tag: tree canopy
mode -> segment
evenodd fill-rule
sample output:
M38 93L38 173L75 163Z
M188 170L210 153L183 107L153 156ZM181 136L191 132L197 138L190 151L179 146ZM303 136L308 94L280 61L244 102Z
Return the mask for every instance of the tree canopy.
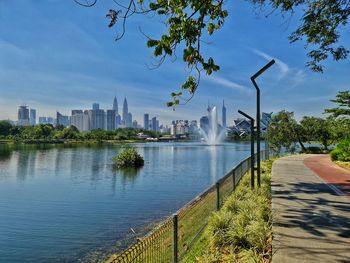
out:
M329 113L332 114L333 117L344 116L350 116L350 91L341 91L336 95L336 99L330 101L338 104L338 107L327 109L325 109L325 113Z
M189 75L179 91L171 93L172 101L168 102L168 106L175 106L189 101L197 90L202 72L209 75L221 68L216 64L213 57L204 57L201 48L203 43L202 39L204 35L211 35L222 27L229 14L226 7L230 3L220 0L113 0L113 4L106 16L110 21L108 27L119 26L121 31L115 40L119 40L125 35L127 20L134 15L140 15L152 13L165 18L166 33L156 38L147 37L147 46L153 49L154 56L159 58L159 66L167 56L174 56L176 50L181 44L182 49L182 59L190 70ZM308 53L309 61L307 65L312 71L323 72L324 68L321 62L330 57L336 60L346 59L349 52L347 48L339 44L342 27L347 24L350 11L350 0L300 0L296 1L286 0L247 0L254 5L261 6L266 6L273 11L278 10L283 14L293 14L298 10L302 12L299 26L289 37L290 42L305 40L307 49L311 49ZM99 0L73 0L78 4L87 7L93 7Z

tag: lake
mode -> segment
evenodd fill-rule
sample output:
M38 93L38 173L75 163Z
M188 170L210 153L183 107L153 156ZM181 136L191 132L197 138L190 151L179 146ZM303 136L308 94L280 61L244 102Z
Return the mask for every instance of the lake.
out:
M128 170L116 171L112 165L112 157L121 150L122 145L84 146L44 145L35 146L31 145L14 146L0 145L0 262L93 262L97 259L124 247L135 239L132 229L138 234L142 234L154 224L173 213L201 192L213 184L236 164L249 155L250 143L227 143L217 146L208 146L201 143L175 143L155 143L133 144L145 160L145 166L138 170Z

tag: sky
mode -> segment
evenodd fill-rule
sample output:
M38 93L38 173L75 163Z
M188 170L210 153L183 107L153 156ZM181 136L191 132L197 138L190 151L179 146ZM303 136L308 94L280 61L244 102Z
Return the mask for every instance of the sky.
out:
M335 62L329 59L323 64L327 67L323 74L311 72L305 65L308 59L306 55L305 42L289 43L288 37L298 24L299 19L297 14L289 19L276 12L266 17L269 10L260 10L243 0L227 1L226 5L229 15L222 29L218 31L211 37L206 37L202 48L206 56L212 56L221 67L221 71L209 76L204 76L194 98L187 105L178 107L174 111L166 106L172 91L177 91L189 73L182 61L181 50L178 50L179 58L175 60L168 59L158 69L149 69L156 61L145 44L147 40L140 30L155 39L165 32L164 18L156 16L135 16L128 19L125 36L119 41L114 41L120 31L118 27L111 29L107 27L109 22L105 16L110 8L117 8L113 0L99 0L93 8L85 8L78 5L72 0L1 0L0 5L0 119L9 119L16 120L18 106L24 104L37 110L37 116L55 116L57 111L69 115L72 109L90 109L95 101L104 109L112 108L113 98L117 95L120 112L124 97L128 99L129 110L137 121L142 124L143 114L147 113L160 119L161 123L167 124L176 119L198 119L205 114L208 103L221 107L223 99L227 108L227 121L230 126L234 118L238 117L238 108L254 116L255 110L255 90L250 81L250 76L273 58L278 62L257 80L261 88L261 98L262 112L276 112L282 110L294 111L298 119L305 115L323 116L322 111L333 104L329 100L335 97L338 91L349 90L350 76L350 60ZM342 30L343 36L340 41L350 49L350 30L348 26Z

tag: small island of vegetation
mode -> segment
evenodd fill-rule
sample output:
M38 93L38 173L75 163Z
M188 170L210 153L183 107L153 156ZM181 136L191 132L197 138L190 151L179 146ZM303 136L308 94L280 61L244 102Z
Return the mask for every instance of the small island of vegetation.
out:
M138 168L143 166L144 164L144 160L143 158L137 151L134 147L129 147L124 149L118 154L113 158L113 165L117 168L130 168L130 167L134 168Z

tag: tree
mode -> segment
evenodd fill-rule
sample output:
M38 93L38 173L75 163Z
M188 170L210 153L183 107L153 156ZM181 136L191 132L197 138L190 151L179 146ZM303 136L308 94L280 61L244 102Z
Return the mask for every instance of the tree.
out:
M321 118L304 116L300 123L304 137L305 137L306 141L310 142L313 141L320 141L326 150L327 150L328 147L332 138L331 130L330 121Z
M294 113L286 111L281 111L272 117L270 124L268 128L268 132L269 144L272 150L276 152L280 152L281 148L284 147L288 150L293 151L295 150L295 144L298 142L304 152L306 149L303 143L305 139L303 135L301 127L294 118Z
M0 136L2 136L6 137L6 136L10 135L11 130L13 126L10 122L6 121L0 121Z
M330 101L336 103L339 105L339 106L335 108L325 109L325 113L329 113L333 115L332 116L336 118L336 117L344 115L346 116L350 116L350 92L348 91L341 91L336 95L336 99Z
M153 38L145 35L148 39L147 46L153 49L154 56L159 58L159 65L169 56L174 56L178 46L183 47L183 60L191 72L179 91L171 93L172 101L167 104L173 107L179 104L188 102L193 96L198 87L202 71L209 75L220 69L212 57L205 58L201 52L202 40L205 35L211 35L222 27L229 12L225 9L223 0L150 0L126 0L127 5L117 0L113 0L118 9L110 9L106 17L110 19L109 27L120 26L122 31L115 39L120 40L125 34L127 21L131 16L153 13L165 18L168 32L157 38ZM271 7L273 11L280 10L282 14L294 14L296 10L301 10L302 14L300 25L290 36L290 41L294 42L305 39L307 47L313 48L308 54L310 60L306 65L316 72L323 72L324 66L320 63L331 56L335 60L346 59L349 52L344 46L337 44L341 35L340 30L347 24L350 13L350 0L300 0L296 1L286 0L248 0L255 5ZM84 7L93 7L98 0L73 0Z

